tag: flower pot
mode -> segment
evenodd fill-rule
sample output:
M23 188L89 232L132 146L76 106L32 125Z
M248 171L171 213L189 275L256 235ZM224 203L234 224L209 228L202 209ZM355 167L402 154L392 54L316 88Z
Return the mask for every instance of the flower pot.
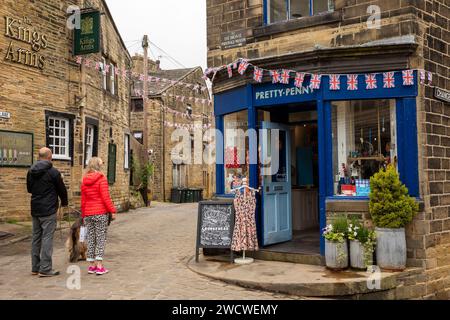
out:
M325 256L326 264L327 268L335 270L340 270L344 269L348 267L348 248L347 241L343 242L333 242L325 239Z
M366 270L368 266L373 264L372 254L368 252L367 251L367 255L370 255L366 262L366 249L362 243L357 240L351 240L350 243L350 264L352 268Z
M387 270L400 271L406 269L406 261L407 257L405 229L403 228L394 229L388 228L376 228L377 242L376 254L377 262L378 266L383 269Z

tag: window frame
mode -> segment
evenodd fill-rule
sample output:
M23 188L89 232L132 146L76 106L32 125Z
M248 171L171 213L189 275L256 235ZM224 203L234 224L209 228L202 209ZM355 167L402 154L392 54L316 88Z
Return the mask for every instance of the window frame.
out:
M53 145L47 141L49 147L52 151L53 159L58 160L71 160L70 151L70 119L64 117L52 115L48 117L47 127L47 131L51 129L50 125L50 121L53 120L54 122L58 120L58 121L66 123L64 128L65 132L64 138L62 135L57 136L54 134L48 133L48 139L53 138ZM60 139L58 140L64 139L66 144L64 145L65 153L63 154L55 152L55 139ZM56 127L55 125L51 128L62 130L62 126ZM57 147L61 147L60 143Z
M91 158L94 157L94 153L95 133L95 129L93 125L92 124L88 124L87 123L86 128L85 137L86 135L85 142L85 165L86 167L88 163ZM90 129L92 131L90 135L89 133ZM88 146L90 146L90 149L88 149Z
M124 168L125 170L129 170L130 169L131 151L130 153L131 145L131 139L130 134L126 133L124 135Z
M286 19L278 21L271 21L270 9L271 1L277 1L275 0L264 0L263 7L264 25L269 25L273 24L286 22L299 19L316 16L328 12L335 12L334 2L331 0L327 0L328 4L328 11L319 12L314 14L314 0L302 0L304 1L308 1L309 11L309 15L304 17L291 18L291 0L285 0L286 4ZM333 4L331 8L330 4Z
M106 57L102 57L102 82L103 90L107 91L108 89L107 73L106 70L107 61Z

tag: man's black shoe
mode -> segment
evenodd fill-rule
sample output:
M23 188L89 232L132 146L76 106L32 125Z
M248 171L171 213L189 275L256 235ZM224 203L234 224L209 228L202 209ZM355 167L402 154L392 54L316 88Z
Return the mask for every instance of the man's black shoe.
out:
M41 272L39 273L39 277L50 277L57 276L61 273L58 271L52 270L48 272Z

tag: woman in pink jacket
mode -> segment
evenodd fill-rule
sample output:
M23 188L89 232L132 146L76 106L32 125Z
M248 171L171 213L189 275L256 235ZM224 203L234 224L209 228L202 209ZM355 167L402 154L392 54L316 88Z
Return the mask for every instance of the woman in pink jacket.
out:
M82 216L87 229L87 242L88 246L87 257L87 261L91 263L87 273L93 274L102 275L109 271L103 265L103 261L109 217L108 213L112 213L112 219L115 219L116 210L110 197L108 187L108 182L101 170L103 163L100 158L94 157L88 162L88 170L83 179L81 190L81 204Z

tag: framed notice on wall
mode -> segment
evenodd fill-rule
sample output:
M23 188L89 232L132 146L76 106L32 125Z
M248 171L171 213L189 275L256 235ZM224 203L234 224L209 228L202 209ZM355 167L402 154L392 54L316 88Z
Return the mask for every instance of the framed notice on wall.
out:
M33 133L26 133L0 130L0 167L30 167L33 163Z
M100 38L101 40L100 33L101 26L100 21L100 11L90 11L81 13L80 22L80 29L75 28L74 33L74 55L83 55L100 52Z
M231 261L233 261L233 251L231 250L232 238L234 230L235 213L234 209L233 200L228 201L224 200L222 201L203 201L199 202L198 209L197 239L196 254L196 260L198 263L199 252L199 248L226 249L230 249L231 253Z

